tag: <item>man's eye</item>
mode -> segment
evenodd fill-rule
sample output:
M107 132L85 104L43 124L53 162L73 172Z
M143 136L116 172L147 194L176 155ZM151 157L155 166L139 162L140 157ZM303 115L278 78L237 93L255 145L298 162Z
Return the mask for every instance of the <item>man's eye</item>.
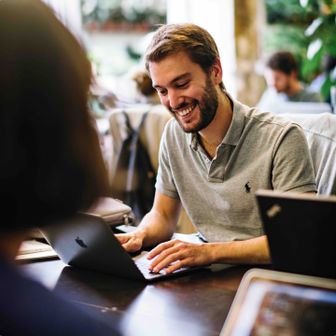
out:
M183 82L179 83L176 83L176 87L179 88L183 88L187 86L188 84L188 82Z
M167 94L167 90L161 89L157 89L157 91L161 96L165 96Z

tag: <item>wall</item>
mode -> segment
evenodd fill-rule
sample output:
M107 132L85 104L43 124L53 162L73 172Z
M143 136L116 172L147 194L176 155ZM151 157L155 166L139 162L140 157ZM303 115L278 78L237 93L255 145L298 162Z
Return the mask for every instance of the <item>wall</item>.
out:
M235 53L234 30L234 0L209 0L205 1L201 0L167 0L167 23L176 23L191 22L197 24L209 31L216 41L222 61L223 75L223 81L228 91L236 98L236 60Z

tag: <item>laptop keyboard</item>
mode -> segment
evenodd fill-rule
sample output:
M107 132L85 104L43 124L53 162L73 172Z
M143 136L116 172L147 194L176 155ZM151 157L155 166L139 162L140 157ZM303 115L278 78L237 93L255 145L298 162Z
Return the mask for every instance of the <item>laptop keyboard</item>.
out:
M141 254L138 258L134 260L138 268L145 278L150 279L156 278L159 277L166 276L164 269L157 273L152 272L148 269L152 261L147 259L146 254L147 256L147 251L145 254ZM177 273L192 269L189 267L183 267L179 269L173 272L173 273Z
M160 276L165 275L165 274L164 270L159 271L161 272L155 273L150 271L149 269L150 263L151 265L151 260L148 260L146 255L142 255L144 256L140 256L137 260L136 258L135 263L141 272L145 277L146 278L154 278Z

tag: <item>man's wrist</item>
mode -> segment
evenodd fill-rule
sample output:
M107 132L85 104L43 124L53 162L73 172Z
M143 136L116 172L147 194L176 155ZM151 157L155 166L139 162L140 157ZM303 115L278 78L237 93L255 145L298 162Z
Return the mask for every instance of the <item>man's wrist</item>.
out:
M134 235L136 239L139 239L142 243L142 245L144 245L145 237L146 237L146 233L145 229L141 228L139 228L133 232Z
M230 241L228 242L218 242L205 244L208 246L209 252L210 250L209 256L211 263L232 263L233 255L232 257L233 249L232 251L234 244L235 246L235 242Z
M208 250L208 253L207 253L209 261L209 264L212 264L222 262L223 256L218 252L222 252L222 248L222 243L204 243L204 248ZM221 246L219 246L220 244Z

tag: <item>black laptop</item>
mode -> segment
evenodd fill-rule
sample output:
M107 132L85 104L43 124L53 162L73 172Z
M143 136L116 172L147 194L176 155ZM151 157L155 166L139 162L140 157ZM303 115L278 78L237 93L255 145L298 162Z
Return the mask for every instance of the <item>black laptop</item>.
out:
M170 274L166 274L163 270L159 273L153 273L149 271L149 266L151 262L146 258L147 252L144 251L136 256L132 256L125 251L114 234L110 226L105 223L101 217L88 214L78 214L77 216L68 221L51 225L43 229L42 232L48 242L59 256L66 264L90 270L98 271L115 275L131 279L150 281L167 278L189 272L200 268L186 267L178 270Z
M277 270L331 278L336 278L336 196L331 196L319 195L308 193L285 193L267 190L258 190L256 194L259 210L265 233L268 238L273 268Z

